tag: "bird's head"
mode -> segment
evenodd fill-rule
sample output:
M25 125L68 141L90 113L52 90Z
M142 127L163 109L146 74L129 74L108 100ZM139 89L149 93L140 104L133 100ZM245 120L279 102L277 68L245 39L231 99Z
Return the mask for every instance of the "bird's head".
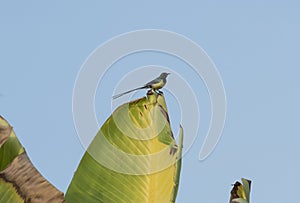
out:
M171 73L162 72L164 73L161 73L160 77L163 78L167 78L167 76Z

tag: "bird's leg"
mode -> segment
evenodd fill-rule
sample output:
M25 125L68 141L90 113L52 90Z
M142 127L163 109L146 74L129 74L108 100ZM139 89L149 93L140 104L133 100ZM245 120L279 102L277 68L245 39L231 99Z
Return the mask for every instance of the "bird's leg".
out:
M163 93L163 92L157 89L158 90L154 90L157 94L162 95Z

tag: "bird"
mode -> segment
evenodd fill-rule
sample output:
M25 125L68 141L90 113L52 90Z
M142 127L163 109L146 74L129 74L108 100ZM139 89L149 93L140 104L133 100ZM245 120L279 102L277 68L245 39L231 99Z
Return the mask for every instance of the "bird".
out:
M160 76L153 80L145 84L144 86L133 89L120 94L118 94L112 97L114 99L116 99L124 95L137 90L142 89L150 88L153 91L159 90L160 89L165 85L167 81L166 79L167 77L170 73L168 73L164 72L160 74Z

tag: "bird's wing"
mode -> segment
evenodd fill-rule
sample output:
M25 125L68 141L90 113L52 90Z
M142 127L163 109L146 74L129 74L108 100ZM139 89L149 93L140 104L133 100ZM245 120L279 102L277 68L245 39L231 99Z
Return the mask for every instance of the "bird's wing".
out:
M157 78L145 84L146 87L150 87L154 84L155 84L159 83L161 79L159 78Z

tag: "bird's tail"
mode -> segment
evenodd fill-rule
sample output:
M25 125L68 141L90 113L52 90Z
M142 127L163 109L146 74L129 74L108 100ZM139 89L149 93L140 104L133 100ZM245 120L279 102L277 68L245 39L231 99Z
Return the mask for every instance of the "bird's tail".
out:
M137 90L147 88L147 86L143 86L143 87L136 88L122 93L120 94L115 95L111 98L116 99L124 95Z

